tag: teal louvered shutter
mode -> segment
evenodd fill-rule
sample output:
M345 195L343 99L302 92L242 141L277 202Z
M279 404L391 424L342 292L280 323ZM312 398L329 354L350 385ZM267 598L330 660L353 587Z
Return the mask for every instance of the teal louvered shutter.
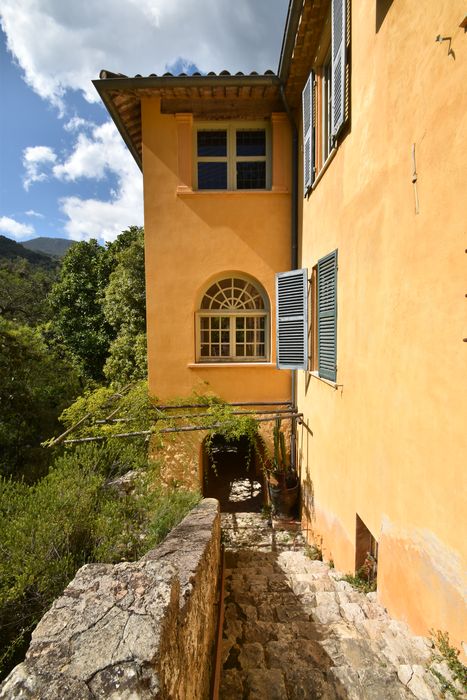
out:
M276 274L276 338L277 368L282 369L308 369L308 277L306 268Z
M315 148L314 143L313 108L314 90L314 72L312 71L309 76L302 93L302 109L303 131L303 170L304 196L306 196L310 187L312 186L314 179L314 152Z
M335 382L337 368L336 364L337 336L337 249L318 261L317 284L318 346L318 370L319 376Z
M333 137L337 136L344 122L345 116L345 77L346 55L346 0L332 0L332 70L331 93L331 133Z

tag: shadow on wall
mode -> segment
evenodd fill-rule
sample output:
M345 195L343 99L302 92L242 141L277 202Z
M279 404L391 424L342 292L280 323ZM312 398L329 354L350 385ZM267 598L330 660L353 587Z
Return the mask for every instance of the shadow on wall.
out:
M376 24L375 29L376 33L378 33L385 18L392 4L393 0L376 0Z

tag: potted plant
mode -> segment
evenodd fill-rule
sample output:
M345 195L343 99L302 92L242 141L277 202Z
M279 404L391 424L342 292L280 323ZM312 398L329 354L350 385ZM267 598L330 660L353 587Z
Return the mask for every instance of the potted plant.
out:
M281 418L276 418L273 435L274 439L274 453L272 461L272 468L269 472L268 477L270 498L276 514L283 517L291 517L298 500L299 488L299 481L297 473L291 466L287 458L285 436L281 428Z

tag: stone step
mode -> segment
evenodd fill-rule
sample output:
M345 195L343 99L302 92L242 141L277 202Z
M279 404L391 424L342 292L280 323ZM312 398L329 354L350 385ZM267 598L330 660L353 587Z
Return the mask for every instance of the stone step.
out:
M427 639L411 635L406 625L391 619L377 600L377 594L358 591L343 579L343 574L323 562L310 559L304 536L292 525L272 523L272 528L257 514L234 514L224 519L223 537L225 545L225 618L223 634L223 673L220 698L266 698L316 698L368 700L434 700L442 696L439 685L428 668L432 651L431 644Z

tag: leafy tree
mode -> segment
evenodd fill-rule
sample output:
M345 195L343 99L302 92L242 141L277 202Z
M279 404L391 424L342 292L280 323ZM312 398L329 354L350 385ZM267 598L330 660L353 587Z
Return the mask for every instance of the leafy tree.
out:
M46 320L50 312L46 301L46 297L56 277L56 270L32 264L23 258L17 258L9 261L4 258L0 260L0 316L9 320L13 320L30 325L36 325Z
M53 287L49 299L54 315L53 324L56 332L70 352L78 359L83 373L87 378L98 381L103 379L103 367L110 345L115 333L103 314L102 301L112 267L112 259L107 250L99 245L95 239L88 242L81 242L71 247L63 259L59 279Z
M117 333L124 327L136 334L146 331L145 265L144 254L144 232L142 228L132 227L127 231L123 232L117 239L115 243L121 244L120 238L124 237L125 244L120 246L114 256L116 264L110 275L108 285L105 291L103 306L106 319Z
M132 381L145 378L147 374L147 340L146 333L133 334L129 329L123 328L120 332L115 340L111 343L109 354L104 367L104 373L109 381L118 386L122 386Z
M144 244L144 229L137 227L131 227L118 237L112 250L116 265L110 276L103 303L104 315L116 334L109 348L109 354L104 369L105 376L113 383L126 383L132 380L144 378L147 373L146 334L146 310Z
M146 372L145 335L145 284L144 261L144 232L141 227L131 226L120 234L116 240L105 247L99 246L95 240L75 244L64 257L59 279L53 288L49 298L51 306L55 314L52 325L57 341L63 343L79 362L83 374L90 380L102 381L105 377L114 382L126 382L130 379L144 377Z
M59 430L58 416L63 409L80 392L77 374L66 359L58 357L51 349L47 347L39 330L0 318L0 474L24 475L28 480L32 480L45 468L48 457L40 447L41 442Z

